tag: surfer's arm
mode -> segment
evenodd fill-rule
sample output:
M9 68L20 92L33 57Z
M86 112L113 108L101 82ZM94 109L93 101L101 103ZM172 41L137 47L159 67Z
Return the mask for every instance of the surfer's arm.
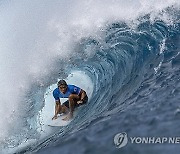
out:
M86 93L82 88L79 95L80 95L80 101L84 101L82 100L86 97Z
M56 101L55 112L55 116L57 116L59 112L60 108L60 103L61 105L60 101Z
M57 119L57 116L60 110L61 105L60 100L56 100L55 103L56 103L55 108L55 114L53 118L52 119L52 120Z

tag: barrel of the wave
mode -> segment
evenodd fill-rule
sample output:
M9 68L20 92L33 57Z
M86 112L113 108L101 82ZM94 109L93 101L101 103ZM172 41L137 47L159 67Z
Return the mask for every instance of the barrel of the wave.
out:
M57 84L54 84L49 87L48 87L46 92L45 95L45 105L40 113L41 117L41 123L45 124L44 125L44 129L48 128L47 127L47 126L52 127L56 127L65 126L72 122L76 117L78 114L78 108L85 107L89 104L87 103L84 107L83 105L77 108L75 108L75 110L73 114L73 118L66 121L67 120L63 120L67 115L66 113L62 113L57 115L57 119L53 120L52 119L52 118L54 114L55 105L55 101L52 92L53 94L53 90L57 88ZM93 89L93 84L90 78L85 72L81 71L72 71L66 79L65 79L68 84L75 85L86 91L87 95L90 101L92 95ZM61 104L66 103L64 102L68 101L68 98L61 98Z

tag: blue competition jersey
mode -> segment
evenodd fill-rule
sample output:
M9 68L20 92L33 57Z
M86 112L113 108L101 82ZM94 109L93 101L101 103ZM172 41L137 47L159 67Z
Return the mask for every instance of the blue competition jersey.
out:
M78 96L81 90L80 88L74 85L68 85L68 87L66 93L64 94L60 92L59 88L57 88L53 91L53 95L55 99L55 100L59 100L61 98L68 98L70 94L78 94Z

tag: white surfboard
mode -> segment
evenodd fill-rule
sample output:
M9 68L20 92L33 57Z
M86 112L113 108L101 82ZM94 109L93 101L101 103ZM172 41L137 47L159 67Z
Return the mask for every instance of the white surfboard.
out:
M58 118L54 120L50 119L49 118L48 126L65 126L69 124L73 119L73 118L67 121L63 120L61 120L67 116L67 114L63 114L65 115L58 115Z
M54 120L51 119L53 118L49 119L48 124L48 126L53 126L51 127L55 126L53 127L58 126L66 126L67 125L76 117L77 113L77 109L75 109L75 111L73 113L73 118L67 121L66 120L62 120L68 115L66 114L62 114L58 115L58 118Z

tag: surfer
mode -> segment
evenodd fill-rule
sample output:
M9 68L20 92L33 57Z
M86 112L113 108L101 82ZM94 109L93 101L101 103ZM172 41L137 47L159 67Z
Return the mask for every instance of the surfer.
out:
M68 113L68 115L62 120L69 120L73 117L73 113L74 109L75 108L86 103L87 103L88 99L86 92L82 89L74 85L68 85L65 80L60 80L57 85L59 86L53 91L53 96L55 99L55 104L56 102L55 109L55 114L52 120L57 119L57 115L63 113ZM60 98L68 98L68 100L61 105Z

